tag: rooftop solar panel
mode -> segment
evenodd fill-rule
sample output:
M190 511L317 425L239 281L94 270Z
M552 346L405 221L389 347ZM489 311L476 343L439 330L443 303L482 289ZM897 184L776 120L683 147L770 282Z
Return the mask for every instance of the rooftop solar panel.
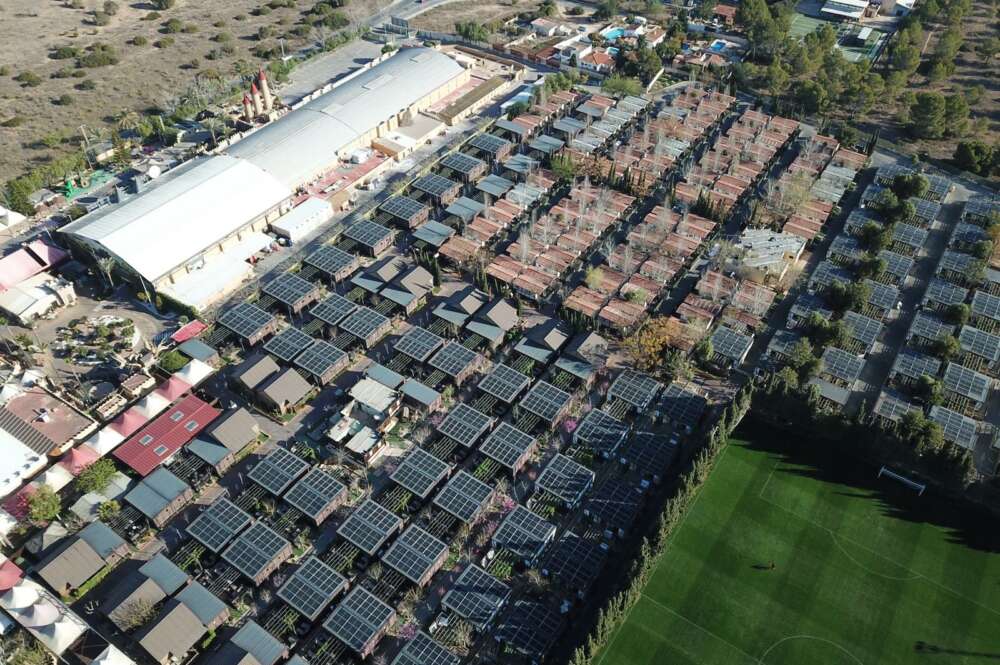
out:
M387 509L368 498L356 508L340 527L337 532L340 536L371 556L402 526L402 520Z
M311 265L330 276L336 275L342 271L353 266L357 265L357 257L352 254L332 245L324 245L317 249L303 260L307 265Z
M979 316L988 318L995 321L1000 321L1000 297L991 294L981 290L979 290L974 293L971 305L971 311L974 316Z
M431 195L432 196L439 197L458 187L458 184L438 174L431 173L421 176L414 180L411 186L414 189Z
M425 450L415 447L409 452L390 477L393 481L422 499L427 497L442 480L447 477L451 470L451 466Z
M336 596L347 587L347 579L331 567L313 555L306 560L277 592L277 596L283 600L292 608L310 620L314 621Z
M864 365L863 359L836 347L827 347L822 355L823 367L825 372L848 383L853 384L859 378Z
M624 440L629 430L629 426L625 423L599 409L593 409L585 416L573 433L574 441L578 442L600 454L607 456L615 452Z
M973 262L976 260L972 255L951 250L945 250L939 262L939 271L949 271L963 275L970 273Z
M899 289L894 286L884 284L867 279L863 282L868 286L870 294L868 300L868 304L882 311L888 311L894 308L899 299Z
M282 448L278 447L265 458L259 462L248 474L248 478L266 489L274 495L280 495L299 477L309 469L310 464L296 455Z
M918 379L924 375L936 377L940 370L941 362L936 358L907 349L902 349L897 355L893 365L892 372L899 375L913 379Z
M507 615L497 628L495 635L496 639L518 652L536 660L542 659L562 630L563 618L557 611L540 602L525 600L520 600L515 603L513 611Z
M442 563L448 552L448 545L420 527L412 524L393 543L382 557L383 563L401 574L414 584L421 585L428 574Z
M273 323L274 317L262 309L250 303L243 302L227 310L219 317L218 322L223 326L242 338L247 339L253 337L263 329Z
M418 632L413 638L407 641L390 665L460 665L460 659L423 632Z
M459 376L471 366L478 363L482 358L479 354L454 341L450 341L430 359L430 366L441 371L451 377Z
M464 175L467 175L479 168L485 168L485 164L480 160L464 153L457 152L447 155L442 159L441 164L446 167Z
M369 220L360 220L353 225L345 230L344 235L349 239L369 248L374 248L388 237L391 237L393 233L391 229Z
M949 391L970 399L979 404L984 403L988 398L992 382L990 378L985 375L951 361L945 369L943 380L944 387Z
M432 503L467 524L473 523L486 507L493 495L493 490L490 486L463 470L454 475L435 497Z
M280 302L287 305L293 305L317 290L316 286L311 282L298 275L291 273L284 273L262 287L263 293L270 295Z
M388 317L382 315L370 308L362 306L358 308L344 319L339 326L341 330L363 340L367 338L389 323Z
M912 269L915 261L911 258L890 250L883 250L878 254L879 258L885 261L886 265L885 272L890 275L894 276L900 280L904 279L909 274Z
M239 508L226 498L221 498L209 507L187 526L186 532L210 551L217 553L223 549L237 534L251 524L252 520L250 515Z
M850 330L850 337L864 346L866 350L870 350L881 334L883 326L880 322L853 311L849 311L844 314L843 320Z
M898 421L905 414L912 411L920 411L920 408L909 402L899 394L888 391L882 391L874 406L874 412L878 415L894 422Z
M898 242L916 249L918 249L924 245L927 239L928 233L926 230L904 223L896 223L893 228L893 241Z
M587 515L594 519L608 531L621 533L629 531L641 508L643 495L637 487L631 486L622 481L616 480L609 480L593 491L591 496L587 499L585 511Z
M937 278L932 278L929 283L922 301L925 304L931 302L947 306L963 303L967 297L968 293L968 289L956 285L944 280Z
M960 346L962 350L983 358L993 365L1000 359L1000 336L985 332L968 325L964 325L959 334Z
M937 217L941 207L939 203L911 197L908 201L914 205L915 211L915 218L925 223L929 223Z
M961 222L955 225L950 240L950 246L961 245L970 245L988 239L988 236L983 228L975 224L963 223Z
M324 628L356 653L362 653L370 649L371 644L396 618L395 610L363 587L355 587L342 602L337 605L323 624Z
M530 383L530 379L527 375L499 362L494 366L493 370L480 381L478 385L480 390L508 404L512 403Z
M510 142L505 139L486 133L475 136L468 144L472 146L490 154L496 154L502 150L505 146L509 146Z
M555 526L541 517L522 506L518 505L504 520L493 536L493 542L496 548L502 550L507 550L526 561L533 561L544 549L555 533Z
M291 549L290 543L269 527L261 522L256 522L236 538L222 554L222 558L236 568L239 572L252 579L258 578L264 570L283 554L288 555Z
M443 338L419 326L412 326L394 345L395 350L420 362L425 362L444 342Z
M330 504L342 502L346 497L348 488L331 473L321 468L313 468L306 475L293 485L284 497L287 502L314 520L318 518Z
M863 253L863 251L858 240L852 236L848 235L837 235L832 242L828 251L828 256L839 256L852 261L859 259Z
M600 574L607 557L607 553L598 542L583 538L568 530L554 544L544 569L562 588L576 592L588 590Z
M915 315L909 330L909 337L918 337L923 339L932 341L937 340L941 337L953 334L955 326L946 323L936 315L931 312L925 311L918 311Z
M428 210L428 206L406 196L399 195L391 198L381 205L379 209L398 219L408 222Z
M314 306L310 311L311 314L325 323L332 326L338 325L343 319L356 310L358 306L346 298L337 294L332 294Z
M572 399L570 394L544 381L539 381L532 387L519 404L521 408L530 413L539 417L542 421L554 424Z
M267 341L263 346L264 349L279 359L286 362L290 362L313 342L313 338L299 329L294 327L288 327Z
M678 452L678 446L665 436L648 432L639 432L628 441L621 454L621 458L645 477L657 477L662 475L674 461Z
M470 623L479 630L483 630L493 619L503 606L510 594L510 587L494 577L475 564L469 564L462 572L442 601L442 606Z
M330 369L343 363L347 359L348 354L331 343L324 340L316 340L297 357L294 364L315 377L322 378Z
M608 398L620 398L638 410L642 410L648 407L662 387L660 383L648 375L631 370L624 370L616 379L608 391Z
M593 471L562 454L556 454L544 468L536 481L536 486L567 504L575 505L580 499L592 486L595 476Z
M493 419L464 403L460 403L446 415L443 421L437 427L437 431L443 435L448 437L465 447L471 447L487 432L493 423Z
M818 287L827 288L831 286L834 282L839 282L846 285L852 281L852 276L849 272L827 260L820 262L814 270L809 280L808 285L810 289L814 289Z
M486 456L495 460L508 469L513 469L519 460L534 446L535 438L528 434L523 432L507 422L501 422L499 426L490 434L480 447L480 452Z
M929 412L930 419L936 422L941 426L945 440L959 446L970 450L974 448L978 435L978 424L975 420L947 408L937 405L933 405Z
M658 402L657 410L663 417L672 422L688 427L693 427L697 425L707 407L707 399L703 396L673 382L666 389Z
M752 336L742 334L726 326L719 326L715 331L711 337L712 347L716 354L720 355L732 362L737 363L741 363L754 342Z

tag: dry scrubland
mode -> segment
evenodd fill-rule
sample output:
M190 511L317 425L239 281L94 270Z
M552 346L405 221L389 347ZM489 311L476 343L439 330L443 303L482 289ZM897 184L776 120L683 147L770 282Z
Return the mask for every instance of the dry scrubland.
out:
M172 8L159 12L159 18L148 20L153 10L151 3L116 0L119 9L105 26L94 25L94 11L102 10L105 0L84 0L75 4L60 0L3 0L0 4L0 100L0 123L19 124L15 127L0 127L0 182L46 161L57 151L70 149L79 137L81 124L99 133L111 130L111 117L125 108L141 110L163 104L182 93L197 77L213 70L226 77L232 76L240 59L253 68L262 62L251 53L257 46L277 46L279 37L285 35L285 49L292 50L312 42L319 33L300 36L292 33L317 0L293 0L293 7L267 7L268 0L178 0ZM95 43L108 44L118 51L119 64L95 68L77 68L74 59L52 59L53 48L70 45L82 50ZM377 8L389 4L388 0L349 0L342 10L352 22L368 16ZM165 33L164 22L175 19L196 32ZM25 86L13 77L29 71L41 78L38 86ZM158 49L156 41L171 38L174 44ZM270 29L271 34L259 39L260 28ZM227 33L232 39L219 41L220 33ZM43 138L50 144L61 142L58 148L45 145ZM66 103L59 103L62 95L70 95ZM232 46L229 55L221 49ZM215 60L205 57L214 52Z
M410 21L411 25L422 30L442 32L452 32L456 23L472 21L479 23L490 21L504 21L522 12L531 11L538 3L525 0L504 0L500 2L479 2L473 1L457 2L436 7L419 15Z

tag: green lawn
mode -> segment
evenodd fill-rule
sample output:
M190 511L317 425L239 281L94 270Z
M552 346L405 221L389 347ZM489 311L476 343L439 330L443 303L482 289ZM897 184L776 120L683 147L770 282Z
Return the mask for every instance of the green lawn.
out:
M997 662L1000 649L1000 524L972 508L926 493L923 497L891 480L876 478L876 470L852 460L792 455L783 444L788 435L758 427L740 430L724 453L652 575L642 597L595 665L839 665L948 664Z

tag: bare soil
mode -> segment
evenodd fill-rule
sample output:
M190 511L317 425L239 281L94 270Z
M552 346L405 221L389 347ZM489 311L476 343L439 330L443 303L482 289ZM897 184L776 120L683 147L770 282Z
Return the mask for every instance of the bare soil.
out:
M461 2L456 2L438 6L413 18L410 22L412 26L420 30L440 32L454 32L455 23L473 21L480 24L492 21L505 21L523 12L531 11L540 3L533 0L508 0L481 2L470 0Z

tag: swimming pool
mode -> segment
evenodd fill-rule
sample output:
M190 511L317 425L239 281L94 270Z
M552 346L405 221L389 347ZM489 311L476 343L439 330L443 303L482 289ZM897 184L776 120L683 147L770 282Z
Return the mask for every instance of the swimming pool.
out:
M723 53L726 49L726 43L720 40L717 40L709 46L709 50L718 53Z
M625 30L620 27L614 27L608 29L601 33L603 37L609 41L614 41L620 38L625 34Z

